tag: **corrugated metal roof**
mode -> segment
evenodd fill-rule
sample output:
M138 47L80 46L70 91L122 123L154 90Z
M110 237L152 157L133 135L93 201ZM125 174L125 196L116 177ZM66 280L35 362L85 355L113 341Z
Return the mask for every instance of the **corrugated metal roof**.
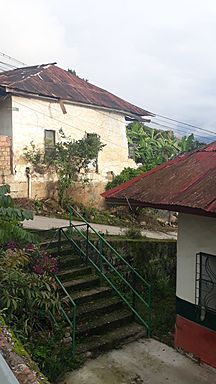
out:
M127 204L127 198L131 205L140 206L145 207L145 206L182 212L189 212L204 215L216 215L216 142L190 153L184 154L179 156L174 159L162 164L154 169L139 176L111 190L106 191L102 195L109 203L123 204Z
M42 96L51 97L74 102L94 105L116 110L124 111L139 116L146 116L151 115L151 113L128 102L103 89L96 86L54 65L54 64L46 64L21 68L16 69L4 72L0 74L0 86L6 86L15 92L23 92Z

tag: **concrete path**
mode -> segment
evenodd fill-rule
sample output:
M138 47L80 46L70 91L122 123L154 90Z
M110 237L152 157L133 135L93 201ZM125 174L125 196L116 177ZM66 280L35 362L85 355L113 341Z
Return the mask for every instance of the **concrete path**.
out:
M57 228L69 225L69 220L48 217L40 216L35 215L33 220L24 221L24 227L28 229L49 230L47 229ZM91 223L92 227L99 232L112 235L123 235L126 229L127 228L123 228L115 226L101 224L97 224ZM157 231L143 230L142 235L148 238L157 239L176 239L177 237L176 232L162 233L164 232ZM82 222L77 221L73 221L73 224L79 224Z
M94 360L90 360L80 369L66 375L65 379L57 384L166 384L216 384L216 371L198 365L188 358L182 355L166 345L153 340L140 339L139 341L129 344L122 349L113 351L103 355Z

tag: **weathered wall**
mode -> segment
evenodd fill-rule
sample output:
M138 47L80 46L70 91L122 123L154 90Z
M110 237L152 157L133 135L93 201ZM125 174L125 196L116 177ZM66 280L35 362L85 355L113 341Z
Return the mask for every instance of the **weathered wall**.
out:
M56 141L60 140L59 130L62 128L66 136L71 136L74 140L81 139L86 133L96 133L101 136L101 141L106 145L100 153L98 159L99 171L97 174L93 167L89 175L90 185L84 188L78 185L73 195L74 200L79 201L85 200L86 203L92 205L100 205L102 201L100 194L104 189L104 187L110 177L111 171L115 174L119 174L123 168L128 166L135 167L134 161L128 158L128 146L127 142L124 116L117 113L74 105L65 103L67 113L63 114L60 106L57 102L53 102L32 98L26 98L13 96L12 101L13 150L14 156L14 167L15 173L14 182L20 191L15 193L16 196L26 194L27 188L27 181L25 172L26 166L32 166L23 159L23 148L29 145L32 140L35 144L43 149L44 141L44 133L45 129L51 129L56 131ZM50 190L53 183L56 179L54 174L44 176L38 175L32 175L32 197L46 197L49 193L53 194L54 190L47 192L47 184Z
M6 177L11 174L11 138L7 136L4 136L0 135L0 184L5 183L6 181Z
M194 215L184 214L179 214L178 223L178 231L177 254L177 290L176 294L178 297L191 303L195 303L195 288L196 266L196 254L200 252L205 252L211 254L216 254L216 219Z
M11 98L3 99L0 98L0 135L5 135L11 137L12 137L12 102Z

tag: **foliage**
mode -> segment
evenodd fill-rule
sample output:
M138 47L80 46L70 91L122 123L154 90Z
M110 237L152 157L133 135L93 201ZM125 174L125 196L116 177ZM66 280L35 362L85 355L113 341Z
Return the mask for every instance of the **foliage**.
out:
M169 344L173 343L172 334L174 330L175 318L175 293L176 271L176 242L172 241L155 241L143 240L132 241L126 240L122 246L120 242L113 243L113 247L126 257L126 258L132 265L152 286L152 321L153 337L157 337L161 341ZM165 307L167 311L163 311Z
M147 170L145 166L141 166L136 169L130 167L124 168L120 174L116 176L113 180L107 183L105 188L106 190L111 189L125 182L126 182L134 177L138 176L139 175Z
M40 173L44 173L46 169L46 165L44 161L44 153L41 148L36 147L36 146L33 141L31 141L29 146L25 146L23 149L23 155L25 159L29 162L31 162L34 168L35 172Z
M4 244L11 240L20 241L33 241L33 236L28 232L23 229L21 224L23 220L28 220L34 218L31 212L21 208L15 208L13 200L9 194L10 193L10 189L9 185L2 185L0 188L0 244Z
M46 327L46 324L50 324L50 312L54 314L58 313L60 303L56 285L52 276L48 273L49 269L44 268L43 275L41 270L39 275L35 272L33 267L41 263L38 259L38 250L34 247L20 248L11 242L6 250L1 249L0 258L0 294L1 300L0 305L0 309L7 308L6 315L7 321L15 325L16 329L21 330L27 335L31 333L35 329Z
M55 147L52 162L55 166L58 177L59 199L62 206L65 196L66 190L70 187L73 181L78 181L82 170L82 180L87 181L87 175L89 164L97 158L99 151L101 151L104 146L101 142L99 137L95 134L92 134L81 139L76 141L72 140L71 137L66 137L62 130L61 133L62 141L58 142Z
M135 160L136 162L146 166L146 170L148 170L178 154L183 152L187 152L195 149L203 144L196 140L193 134L181 138L177 138L172 131L155 130L151 128L147 127L142 123L138 122L134 122L127 125L127 135L129 144L133 144L135 153Z
M134 122L127 125L127 135L129 144L133 145L134 149L134 159L137 164L142 164L136 169L126 168L110 182L107 183L106 190L111 189L151 169L177 155L185 152L192 151L204 144L195 139L193 134L181 138L177 138L172 131L167 131L155 130L146 126L140 122Z
M38 364L41 370L48 378L52 383L62 377L64 373L72 370L78 368L81 364L81 359L77 358L72 358L71 353L71 346L65 345L62 341L63 336L65 331L65 324L63 323L53 329L54 331L51 336L47 339L47 332L42 330L39 334L39 337L33 339L27 343L27 347L31 352L32 357Z
M80 78L80 77L77 73L75 69L68 69L68 72L73 75L87 82L90 80L84 78Z
M124 233L124 235L127 237L125 238L131 239L135 239L142 238L142 233L140 229L134 226L132 226L128 228Z
M55 144L52 151L44 156L36 146L32 142L30 148L26 147L24 149L24 156L26 160L31 162L36 172L41 168L43 171L47 171L51 166L55 169L58 179L58 191L60 204L63 205L67 189L71 186L74 181L82 181L87 182L88 180L87 175L90 163L96 161L99 152L103 149L104 145L102 144L98 135L94 134L88 135L79 140L75 141L70 137L66 137L63 131L60 129L61 140Z
M34 260L33 267L33 271L38 274L42 275L44 274L48 274L57 273L58 271L58 263L56 258L52 257L50 257L48 253L44 251L45 252L40 252L37 256L36 260Z

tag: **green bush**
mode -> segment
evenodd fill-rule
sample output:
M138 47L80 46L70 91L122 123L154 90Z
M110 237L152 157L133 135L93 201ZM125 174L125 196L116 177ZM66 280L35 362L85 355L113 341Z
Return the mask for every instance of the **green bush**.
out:
M10 185L2 185L0 188L0 243L1 245L5 244L11 240L15 241L24 242L30 242L34 240L34 237L29 232L25 231L22 227L22 220L28 220L33 218L32 212L27 210L15 207L13 199L9 196L10 190Z
M113 188L121 184L126 182L135 177L143 173L147 170L145 166L141 166L143 167L138 167L137 169L129 168L131 167L124 168L120 174L116 176L113 180L107 183L105 189L108 190Z
M38 274L34 272L34 267L37 263L36 260L38 256L32 248L30 252L26 249L20 249L13 244L9 244L9 248L0 252L0 298L1 296L0 307L1 310L6 309L5 314L7 321L15 327L19 332L23 332L23 336L31 334L35 330L50 324L50 313L54 314L58 314L60 303L57 288L53 277L46 272L42 274Z

